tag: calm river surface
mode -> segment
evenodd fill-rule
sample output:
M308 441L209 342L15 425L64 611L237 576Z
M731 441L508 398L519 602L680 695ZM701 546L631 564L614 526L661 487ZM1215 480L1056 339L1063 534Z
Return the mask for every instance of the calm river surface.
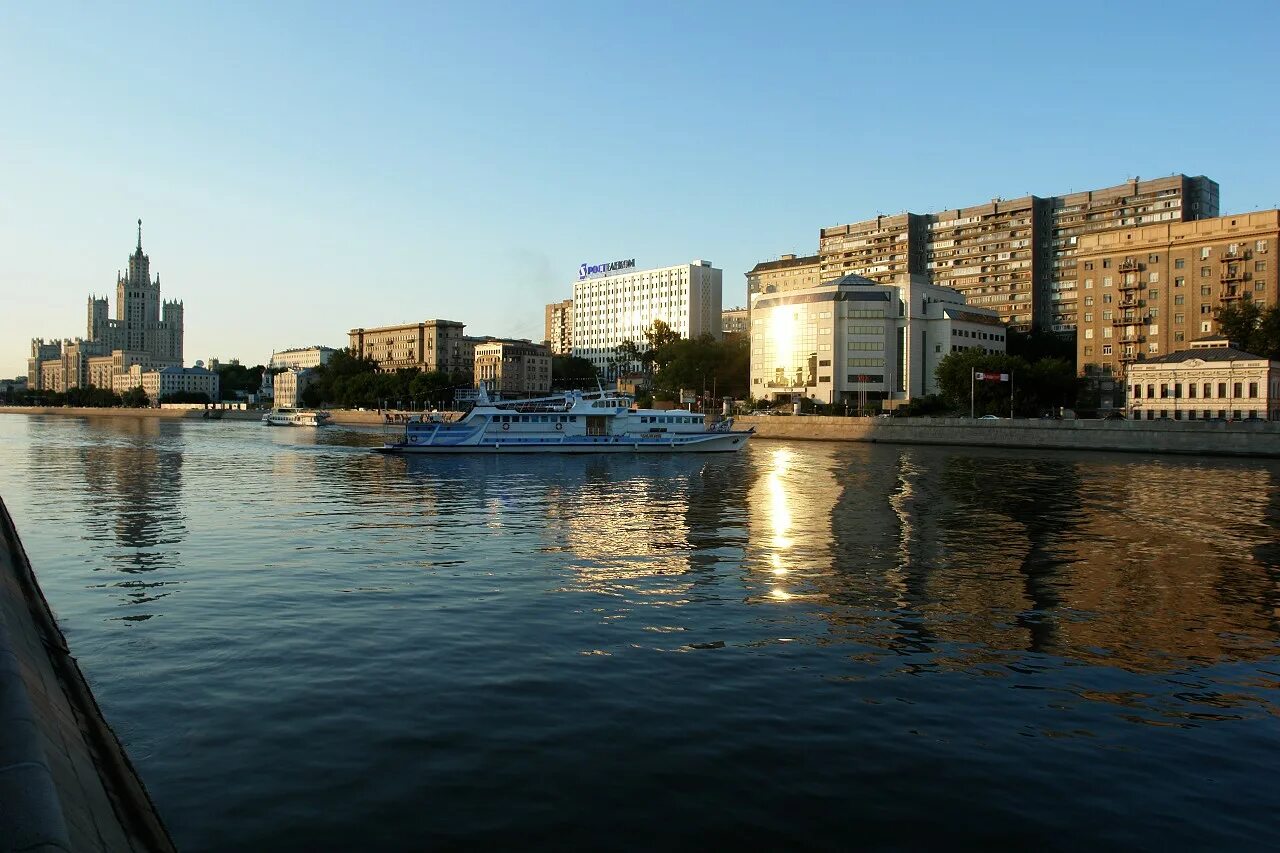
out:
M384 439L378 430L267 429L255 424L0 416L0 486L46 593L89 680L183 849L414 849L430 846L566 848L907 848L997 845L1050 848L1255 848L1276 843L1280 805L1280 464L1271 462L762 441L735 457L383 458L366 450Z

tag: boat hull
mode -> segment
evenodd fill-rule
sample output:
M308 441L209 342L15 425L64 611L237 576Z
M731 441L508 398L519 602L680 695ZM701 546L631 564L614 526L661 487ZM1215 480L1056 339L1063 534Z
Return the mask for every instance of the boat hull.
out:
M400 455L421 454L528 454L533 453L556 454L647 453L677 453L736 452L744 448L753 432L745 431L707 435L685 440L656 440L622 436L612 436L539 441L512 439L488 440L473 444L390 444L374 449L380 453Z

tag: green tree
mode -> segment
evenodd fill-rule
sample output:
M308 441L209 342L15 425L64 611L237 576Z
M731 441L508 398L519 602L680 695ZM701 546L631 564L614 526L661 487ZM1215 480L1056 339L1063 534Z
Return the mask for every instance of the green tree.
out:
M1004 353L986 354L974 349L949 353L938 365L936 376L941 394L948 405L957 410L968 412L972 387L975 415L992 414L1007 416L1010 412L1010 394L1013 394L1013 413L1020 416L1036 416L1075 404L1080 382L1076 375L1073 361L1048 357L1032 363L1021 357ZM1011 382L972 381L977 371L1011 374Z
M1247 352L1272 359L1280 359L1280 304L1263 308L1249 298L1222 307L1217 314L1221 334Z
M127 407L140 408L149 406L149 399L144 389L140 386L136 386L121 394L122 404Z
M592 382L597 378L597 371L594 364L586 358L564 355L552 357L552 380L554 384L564 387Z

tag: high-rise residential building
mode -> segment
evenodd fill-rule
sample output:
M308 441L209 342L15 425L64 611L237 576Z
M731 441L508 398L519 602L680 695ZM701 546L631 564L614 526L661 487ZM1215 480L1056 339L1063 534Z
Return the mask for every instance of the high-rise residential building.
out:
M474 380L477 384L483 382L491 393L501 397L512 398L530 397L549 394L551 390L551 350L527 340L495 339L482 340L475 345L474 366Z
M313 368L327 364L337 350L330 347L317 345L315 346L289 349L273 352L268 369L302 369Z
M827 283L851 272L885 284L910 275L924 275L934 283L959 290L970 304L991 308L1011 327L1024 332L1036 328L1069 333L1077 324L1076 258L1078 238L1085 234L1119 230L1150 223L1189 221L1218 215L1218 184L1205 177L1174 176L1148 181L1132 180L1121 186L1051 197L1030 196L926 214L906 213L821 229L819 237L820 280Z
M553 355L568 355L572 353L573 347L573 328L574 324L572 299L567 299L562 301L545 305L545 341Z
M28 366L28 382L32 389L62 391L91 384L108 389L115 384L105 369L126 370L135 363L147 370L181 366L183 358L184 310L182 301L166 301L161 298L159 276L151 277L148 255L144 254L141 243L141 220L139 220L136 251L129 256L127 272L117 274L115 319L109 316L108 298L91 296L88 300L86 337L46 343L42 338L33 339Z
M750 330L749 313L748 308L731 308L722 311L722 322L721 326L723 335L736 334L745 334Z
M756 294L751 319L751 396L756 399L793 401L802 398L828 403L883 401L892 404L936 392L936 367L948 353L976 348L988 352L1005 352L1005 328L994 310L968 305L960 291L931 284L922 276L908 276L893 283L881 283L855 274L808 289Z
M816 286L821 282L819 259L818 255L798 257L794 254L783 254L776 260L758 263L746 274L748 310L756 294L808 289Z
M468 339L463 333L466 324L456 321L433 319L417 323L373 328L357 328L349 331L349 347L356 355L377 361L380 372L391 372L404 368L415 368L427 371L467 375L471 374L476 339Z
M1080 300L1076 366L1085 376L1122 377L1130 365L1187 348L1192 341L1220 332L1215 315L1222 306L1248 299L1264 307L1279 303L1275 254L1280 243L1280 209L1184 222L1168 222L1080 236L1076 248ZM1119 398L1103 401L1104 409L1124 405Z
M695 338L705 334L721 338L722 271L702 259L687 264L637 271L631 261L601 265L604 274L593 274L593 268L584 265L574 286L573 354L591 360L602 374L612 377L625 367L614 360L616 348L628 340L643 345L645 332L659 319L684 338Z

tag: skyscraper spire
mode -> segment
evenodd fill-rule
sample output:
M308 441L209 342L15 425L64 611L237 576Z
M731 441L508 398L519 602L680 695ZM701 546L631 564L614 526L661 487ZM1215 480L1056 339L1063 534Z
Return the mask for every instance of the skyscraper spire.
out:
M138 218L138 239L137 248L140 253L142 248L141 243L141 232L142 220Z

